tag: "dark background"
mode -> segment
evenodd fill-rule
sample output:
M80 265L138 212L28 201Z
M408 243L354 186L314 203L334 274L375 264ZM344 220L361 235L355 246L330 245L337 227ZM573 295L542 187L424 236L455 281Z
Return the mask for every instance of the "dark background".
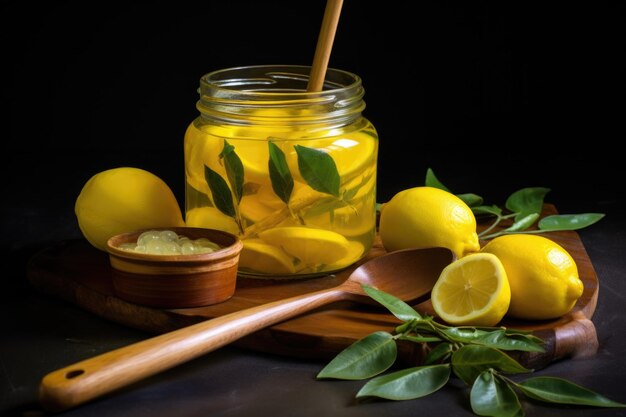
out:
M330 65L356 73L364 80L366 113L380 134L378 202L384 202L403 189L422 184L427 167L432 167L442 181L456 192L474 192L485 196L487 203L502 204L509 193L526 186L550 187L547 199L562 212L606 212L607 218L580 233L603 286L595 320L602 348L596 359L576 364L560 363L550 369L556 375L574 379L619 400L623 385L624 328L623 303L626 233L623 205L624 158L617 145L625 140L625 2L517 2L377 1L345 0ZM202 2L44 2L35 6L29 1L0 1L0 96L2 100L1 159L0 250L4 272L0 300L8 344L0 390L1 399L14 406L34 397L38 379L48 370L144 338L145 334L103 320L29 289L25 276L25 264L35 251L63 239L81 237L72 209L84 183L95 173L118 166L135 166L152 172L167 181L182 205L184 198L183 133L196 114L198 79L207 72L233 66L311 63L325 4L323 0L282 1L206 0ZM163 376L174 388L189 392L189 370L197 369L229 392L240 385L237 372L252 378L249 368L262 373L249 384L259 383L250 395L265 395L263 373L271 369L300 369L298 374L284 376L318 394L294 396L315 411L321 397L342 401L351 395L346 385L340 390L306 379L320 366L306 362L223 349L193 364ZM442 403L470 414L454 393ZM131 391L125 407L146 407ZM86 339L91 345L71 344L63 335ZM115 415L115 399L100 405ZM395 404L399 408L412 415L412 404ZM171 396L165 396L162 404L177 404ZM224 395L225 407L238 400ZM612 415L614 410L603 410L593 414ZM558 416L558 408L546 409Z
M384 2L345 0L330 65L361 75L366 91L366 116L376 125L380 136L378 201L385 201L401 189L421 184L428 166L454 191L483 193L497 204L511 192L526 186L547 186L553 190L548 200L612 199L621 196L622 158L612 143L624 141L624 52L624 2ZM2 2L1 11L4 70L2 94L6 96L10 130L3 129L3 156L9 159L8 188L12 204L41 201L63 210L70 208L83 183L95 172L121 165L139 166L161 176L183 202L183 134L187 124L199 114L195 108L199 78L205 73L225 67L262 64L311 64L325 3L320 0L290 1L228 1L198 2L136 2L122 6L104 2L46 2L35 7L27 2ZM55 172L68 170L76 174L71 183L57 183Z

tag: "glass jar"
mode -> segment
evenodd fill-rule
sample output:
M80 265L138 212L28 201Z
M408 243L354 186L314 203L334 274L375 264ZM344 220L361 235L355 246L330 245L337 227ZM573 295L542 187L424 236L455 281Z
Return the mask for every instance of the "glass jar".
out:
M240 256L239 275L262 278L294 278L324 275L346 268L363 257L374 244L376 217L376 182L378 138L375 128L361 113L365 107L361 79L352 73L328 68L323 92L306 92L310 66L251 66L219 70L205 75L200 80L200 99L196 105L201 114L187 127L184 143L186 188L184 193L187 226L221 229L241 236L244 246Z

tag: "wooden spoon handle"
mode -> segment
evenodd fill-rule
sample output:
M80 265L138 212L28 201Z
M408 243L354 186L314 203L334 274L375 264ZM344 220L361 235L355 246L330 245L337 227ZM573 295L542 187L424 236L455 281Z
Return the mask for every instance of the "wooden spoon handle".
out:
M263 328L332 302L348 298L348 294L337 287L273 302L243 310L193 325L108 352L49 373L40 381L39 398L42 406L49 411L59 411L70 408L137 381L185 362L230 343Z

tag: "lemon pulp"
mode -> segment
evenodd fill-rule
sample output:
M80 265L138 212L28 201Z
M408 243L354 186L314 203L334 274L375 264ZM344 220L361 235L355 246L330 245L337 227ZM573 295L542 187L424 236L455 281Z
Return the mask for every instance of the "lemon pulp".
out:
M468 255L448 265L442 272L432 291L431 300L436 313L441 319L453 325L493 326L500 322L508 310L511 298L511 291L508 281L506 272L502 264L495 255L484 253L477 253Z

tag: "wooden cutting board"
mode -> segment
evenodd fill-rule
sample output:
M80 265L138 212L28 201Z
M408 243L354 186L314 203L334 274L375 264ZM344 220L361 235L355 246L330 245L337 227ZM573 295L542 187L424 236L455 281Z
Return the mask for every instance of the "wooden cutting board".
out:
M266 280L239 278L234 296L227 301L212 306L184 309L160 309L133 304L116 297L112 286L111 271L107 254L95 249L84 239L61 242L40 252L32 257L27 268L28 279L34 288L65 300L101 317L132 327L154 333L164 333L205 320L271 301L335 286L344 281L356 266L337 274L320 278L289 280ZM384 309L347 302L333 304L257 332L238 341L238 346L276 354L328 360L355 341L375 331L392 331L400 322ZM542 354L520 354L516 358L528 367L537 369L563 357L582 357L596 354L598 343L595 328L591 319L596 307L599 285L596 273L577 232L550 232L547 236L564 247L575 259L585 288L584 293L570 313L556 320L536 322L505 319L502 324L507 327L531 330L546 342L546 352ZM424 356L424 346L402 341L399 345L399 362L406 364L418 364ZM385 252L379 240L362 263ZM414 306L420 312L435 315L429 300ZM545 205L543 215L557 213L553 205Z

